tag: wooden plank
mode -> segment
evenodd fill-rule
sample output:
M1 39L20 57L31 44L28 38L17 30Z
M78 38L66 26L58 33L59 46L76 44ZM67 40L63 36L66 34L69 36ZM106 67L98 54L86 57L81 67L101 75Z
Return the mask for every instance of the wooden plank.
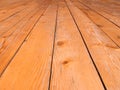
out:
M106 5L102 5L105 3L100 3L100 1L99 0L95 0L95 2L93 1L89 2L91 1L85 0L79 0L81 3L87 6L92 9L98 13L103 16L110 21L120 28L120 17L119 19L120 15L120 5L114 4L113 2L110 6L109 4L111 3L108 3L108 5L104 4ZM113 6L115 7L110 7ZM117 2L119 2L118 0Z
M34 16L36 13L37 10L39 13L39 9L43 9L41 5L41 7L37 8L35 8L30 12L32 13L29 13L24 17L16 24L15 23L15 27L14 25L11 29L8 29L7 31L0 34L0 38L5 38L11 36L13 32L15 32L19 27L19 29L23 28L26 23L27 23L30 18L34 17ZM48 0L47 2L45 1L43 2L47 5L43 6L46 7L48 4ZM39 5L41 4L42 5L42 2L40 2Z
M33 18L31 17L35 17L34 16L39 10L37 7L36 9L34 9L31 13L27 15L21 20L20 21L19 23L18 23L10 29L6 30L8 31L3 32L0 34L0 38L9 38L13 33L19 29L19 30L23 28L24 27L26 27L24 26L28 23L29 19Z
M19 33L22 28L23 30L24 26L25 28L31 18L35 16L38 11L39 13L40 9L36 8L35 10L30 13L32 14L29 14L26 16L17 24L12 28L8 30L2 34L1 33L0 39L4 39L2 38L6 39L2 41L8 41L11 36L15 34L13 33L17 33L15 32ZM8 46L10 43L12 42L8 43ZM15 39L15 36L14 37ZM4 52L4 49L3 50ZM2 51L1 50L1 52L2 52Z
M100 73L105 85L108 90L119 90L120 86L120 77L119 79L120 73L120 69L119 71L120 65L120 61L119 63L120 57L120 51L119 47L118 47L103 33L90 19L80 10L74 6L73 5L69 0L66 0L71 11L73 15L80 30L80 31L82 34L90 52L95 63Z
M53 3L53 4L49 6L49 7L42 18L39 21L33 30L30 35L26 40L17 54L14 58L10 65L9 65L7 69L3 75L0 80L0 89L18 90L18 89L21 90L29 89L34 90L48 90L49 80L50 73L50 69L52 53L54 36L55 28L56 12L57 8L56 4ZM15 78L12 78L13 77Z
M120 12L119 7L120 9L120 6L119 1L115 0L117 1L113 0L115 1L111 0L105 0L107 1L101 0L90 0L92 1L86 0L79 0L83 3L84 3L92 8L94 8L96 10L101 11L114 16L117 17L119 16L117 15L120 15L119 11ZM86 4L86 2L87 2L87 3Z
M72 0L73 3L81 10L93 21L96 25L110 37L120 48L120 28L115 25L114 24L110 22L106 19L100 15L90 9L82 4L77 1L79 0L74 1L76 0Z
M10 4L11 8L9 6L5 6L7 7L5 8L0 9L0 22L4 21L5 20L18 13L27 8L29 8L29 6L30 6L34 3L35 5L35 0L34 0L30 2L25 2L21 4L20 3L20 2L16 4L18 5L14 6L12 3L11 6ZM8 3L7 0L6 3ZM2 4L1 2L0 5ZM5 1L6 0L4 0L4 1ZM15 1L17 0L14 0ZM21 1L22 1L23 0L21 0ZM3 5L4 5L4 4L3 3ZM13 0L12 0L12 1L13 1Z
M15 23L20 23L18 22L24 18L24 17L32 12L36 9L39 7L37 7L33 4L33 5L28 7L21 12L20 12L17 14L13 16L12 16L6 20L2 22L0 22L0 35L4 33L8 30L10 29L15 25L17 24Z
M2 74L7 66L10 62L14 55L16 53L20 46L24 41L24 40L26 37L30 32L34 26L35 24L41 16L45 10L48 6L48 5L50 2L51 1L49 1L43 2L46 4L44 5L39 6L41 7L39 11L34 15L34 18L33 16L29 19L28 17L27 20L28 18L27 22L28 21L25 26L21 27L21 24L19 27L19 25L15 27L14 27L12 31L16 30L15 31L15 32L11 34L11 32L7 32L5 35L4 34L2 38L0 38L1 43L0 44L0 75ZM29 17L32 15L28 16Z
M0 10L7 9L11 9L17 7L18 5L21 6L25 4L30 2L30 3L35 0L0 0Z
M57 24L58 23L57 27L55 44L55 48L53 60L53 65L52 74L51 85L50 89L53 90L92 90L104 90L102 84L91 60L85 46L74 22L71 17L69 12L64 2L65 1L61 1L63 0L59 1L58 18Z

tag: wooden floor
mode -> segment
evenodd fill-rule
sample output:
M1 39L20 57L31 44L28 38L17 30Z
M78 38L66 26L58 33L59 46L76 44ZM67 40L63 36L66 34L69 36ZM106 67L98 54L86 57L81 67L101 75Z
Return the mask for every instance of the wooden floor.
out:
M0 90L120 90L120 0L0 0Z

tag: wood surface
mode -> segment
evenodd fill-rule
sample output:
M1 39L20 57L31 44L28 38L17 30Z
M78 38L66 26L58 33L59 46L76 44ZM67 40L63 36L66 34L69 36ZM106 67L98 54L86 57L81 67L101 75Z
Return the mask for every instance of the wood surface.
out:
M120 55L120 51L118 46L107 36L104 32L100 30L100 28L91 21L81 10L77 8L68 0L66 1L68 1L68 5L72 14L75 19L81 33L86 43L90 53L100 73L101 77L103 81L106 86L107 89L112 90L114 89L119 90L120 86L119 87L120 83L119 81L120 81L119 77L120 73L118 73L119 71L119 67L120 63L119 61Z
M0 0L0 90L120 90L120 36L120 0Z
M56 35L55 48L53 62L53 66L52 73L53 71L51 82L51 90L79 90L77 89L86 90L91 90L92 87L93 89L94 90L103 90L103 87L98 76L91 60L90 59L89 54L88 54L84 44L75 24L71 16L69 11L66 6L64 1L60 1L58 5L59 5L57 23ZM63 82L64 80L64 84ZM86 86L87 84L87 88ZM61 78L58 78L59 77Z

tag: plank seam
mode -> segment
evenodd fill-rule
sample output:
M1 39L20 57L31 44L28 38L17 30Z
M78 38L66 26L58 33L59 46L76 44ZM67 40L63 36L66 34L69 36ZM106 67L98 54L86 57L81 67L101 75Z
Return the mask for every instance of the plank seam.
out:
M120 47L111 37L100 28L101 31L108 37L109 37L110 41L111 39L115 45L120 48ZM85 13L85 12L78 7L76 5L76 7ZM92 19L88 16L91 21L95 24L95 22L91 20ZM74 5L75 5L75 4L74 3ZM96 13L96 12L95 11L95 13ZM98 13L97 12L97 14L98 14ZM115 26L116 26L116 25L115 24Z
M34 8L23 17L16 23L13 25L8 29L6 30L8 31L4 32L1 34L0 35L1 36L5 33L7 32L16 25L21 21L28 15L30 15L28 14L32 11L35 11L33 10L38 8L36 7ZM23 10L20 11L22 11L26 9L25 7ZM44 2L46 0L42 1Z
M95 10L86 5L78 0L78 2L82 4L90 9L98 14L103 17L107 20L112 23L119 28L120 28L120 26L115 23L107 18L101 14L99 13Z
M38 22L43 15L47 9L47 7L39 17L38 19L33 26L26 36L25 38L21 44L18 48L15 53L6 66L3 70L0 75L0 79L4 73L9 65L12 61L13 59L16 55L26 40L28 36L29 38L29 36Z
M35 11L33 10L30 11L30 12L21 19L16 23L8 29L7 30L7 31L0 34L0 36L4 35L6 33L15 26L20 22L27 16L28 16L31 11ZM13 34L16 30L12 32ZM31 17L32 17L32 16L31 15Z
M53 63L54 56L55 46L56 37L57 25L57 20L58 16L57 18L58 14L58 4L57 6L56 14L55 27L54 36L53 45L52 54L51 61L50 72L49 81L48 90L50 90L51 82L52 77L52 73L53 69L52 71Z
M1 22L5 21L6 20L20 12L26 9L27 5L26 5L24 9L21 10L16 12L4 19L0 21ZM29 4L28 3L28 5L29 5Z
M25 8L21 10L16 12L4 19L0 21L1 22L2 22L10 18L18 13L19 13L26 9L27 8Z
M81 31L80 30L78 25L69 7L66 1L67 0L64 0L69 11L71 15L76 26L79 32L80 36L81 36L85 46L91 59L94 66L98 75L101 82L104 88L104 90L108 90L107 89L102 78L98 69L95 63L89 50L84 38Z

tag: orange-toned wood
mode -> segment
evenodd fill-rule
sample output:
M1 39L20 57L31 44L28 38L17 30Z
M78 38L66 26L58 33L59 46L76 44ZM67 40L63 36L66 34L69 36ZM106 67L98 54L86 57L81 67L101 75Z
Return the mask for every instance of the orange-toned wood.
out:
M36 9L40 7L36 6L33 2L33 5L25 8L25 9L18 13L8 18L7 20L0 22L0 35L4 33L8 30L10 29L18 23L19 23L19 21L23 19L26 15L30 14L36 10Z
M104 90L101 82L93 64L90 58L86 48L85 46L74 22L71 15L70 15L69 11L66 6L64 1L61 0L59 3L58 15L57 24L56 37L53 61L52 77L51 82L51 90L92 90Z
M32 1L36 1L34 0L0 0L0 10L7 9L15 8L15 7L27 4L30 2L31 4Z
M27 89L34 90L47 90L48 88L49 82L50 70L52 54L53 44L55 28L56 13L57 7L55 3L51 4L45 13L38 22L28 38L26 40L17 54L3 75L0 80L0 89L19 90L23 90ZM22 63L21 61L22 59ZM49 27L46 27L47 26ZM15 78L12 78L13 77Z
M104 0L90 0L92 1L86 0L79 0L80 2L92 9L95 10L95 11L103 16L113 23L117 25L116 26L120 27L120 17L119 19L120 15L120 2L117 0L106 0L108 1Z
M0 46L0 74L2 74L2 73L5 69L8 64L12 59L17 51L20 47L20 46L24 41L24 40L29 33L31 31L38 20L44 12L48 6L49 2L47 1L45 6L41 5L40 7L41 7L39 11L37 10L35 11L37 12L33 17L33 14L36 12L31 12L34 13L31 15L30 13L29 16L26 16L28 17L24 19L26 20L21 21L20 24L16 24L18 25L12 28L14 30L11 30L3 35L1 39L0 37L1 40L0 41L1 48ZM26 21L26 25L25 23Z
M89 18L90 19L103 31L118 45L120 48L120 28L115 25L100 15L89 8L78 2L78 0L74 1L76 0L72 0L75 5L86 14Z
M89 50L96 65L101 75L102 79L103 80L105 85L108 90L115 90L113 89L119 90L120 86L120 77L119 79L120 73L119 69L120 67L120 61L119 63L120 55L120 51L119 47L114 44L99 28L99 27L96 26L82 11L77 8L68 0L66 0L71 11L81 32L85 40Z
M24 4L22 0L20 1L22 1L22 5L19 1L19 3L16 3L16 5L12 4L10 4L10 1L12 2L13 1L17 1L15 0L10 0L11 1L6 0L1 0L0 3L0 5L4 6L4 8L0 8L0 22L1 22L14 15L25 9L26 9L32 5L33 4L33 0L32 2L24 2ZM4 5L7 3L9 3L8 5ZM26 0L24 0L24 1L25 1Z
M120 4L119 0L0 0L0 90L120 90L120 80L119 78L120 74L120 13Z

